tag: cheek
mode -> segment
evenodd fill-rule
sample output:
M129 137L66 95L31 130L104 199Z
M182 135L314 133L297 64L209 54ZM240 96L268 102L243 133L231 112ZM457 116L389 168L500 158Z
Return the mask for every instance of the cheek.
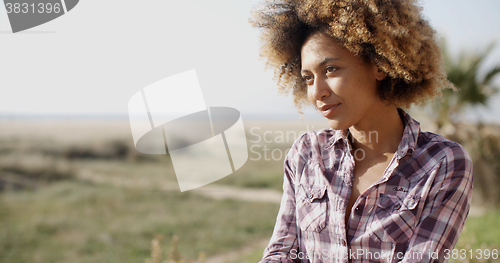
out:
M312 89L310 89L306 87L306 93L308 101L314 104L315 104L315 99L313 98Z
M337 97L338 97L343 100L347 100L352 97L356 95L355 83L349 78L345 76L341 76L333 78L332 78L328 80L328 85L332 93Z
M375 86L374 88L367 80L366 77L361 75L353 76L349 78L339 78L337 83L333 86L338 97L341 98L350 114L357 115L360 111L364 111L371 106L375 97L378 97L378 93Z
M344 83L342 92L346 94L352 98L357 98L357 100L369 100L378 96L377 84L375 79L369 78L372 76L360 74L354 76Z
M362 74L358 74L358 76L354 79L356 79L355 83L359 90L365 94L363 95L372 96L378 94L377 85L377 80L373 74L369 74L372 73L368 70L366 69L362 70L362 69L358 72L363 72Z

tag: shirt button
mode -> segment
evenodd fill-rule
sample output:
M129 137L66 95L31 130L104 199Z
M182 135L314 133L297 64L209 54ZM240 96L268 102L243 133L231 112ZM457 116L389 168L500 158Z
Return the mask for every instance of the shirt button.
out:
M345 246L347 245L347 243L345 239L342 240L342 245Z
M401 204L397 204L394 206L394 210L399 210L401 208Z

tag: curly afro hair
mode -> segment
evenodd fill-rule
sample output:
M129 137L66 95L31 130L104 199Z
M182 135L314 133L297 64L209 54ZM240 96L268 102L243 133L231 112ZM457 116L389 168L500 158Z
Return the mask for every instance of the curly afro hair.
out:
M441 88L454 88L448 81L442 63L441 51L435 36L435 31L421 15L421 9L414 0L285 0L277 1L267 0L253 10L250 22L253 26L261 29L261 57L265 58L267 67L274 68L274 75L281 92L292 92L299 112L303 103L307 101L307 87L301 76L301 47L308 36L318 30L332 37L351 52L373 62L388 75L379 87L379 94L382 99L399 107L408 108L413 104L423 104L426 100L441 94Z

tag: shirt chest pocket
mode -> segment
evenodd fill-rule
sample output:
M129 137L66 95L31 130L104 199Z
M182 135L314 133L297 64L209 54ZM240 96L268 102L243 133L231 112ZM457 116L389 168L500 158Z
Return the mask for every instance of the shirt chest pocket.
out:
M373 236L375 236L378 241L396 243L405 243L412 237L417 221L417 208L418 210L419 197L410 195L402 198L397 196L391 195L381 194L374 212L373 220L370 226Z
M299 185L298 190L296 195L297 201L296 207L297 219L300 229L307 231L320 232L325 228L327 220L327 212L328 200L326 192L326 186L322 187L308 187L304 185Z

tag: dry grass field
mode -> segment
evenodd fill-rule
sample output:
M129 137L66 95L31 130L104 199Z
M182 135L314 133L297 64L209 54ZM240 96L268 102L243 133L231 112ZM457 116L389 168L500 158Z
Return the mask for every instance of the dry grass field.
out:
M180 193L170 158L165 155L146 155L137 152L134 147L128 122L108 120L0 120L0 240L0 262L142 262L151 257L151 240L166 258L179 255L187 262L199 262L200 252L207 262L257 262L272 232L278 208L281 191L283 158L293 141L304 131L326 127L326 122L300 121L245 121L250 158L243 167L231 175L201 189ZM498 249L500 245L500 228L497 223L500 212L498 208L475 206L458 246L467 249ZM179 237L175 252L171 241L173 236ZM476 260L470 262L495 262L490 260Z

